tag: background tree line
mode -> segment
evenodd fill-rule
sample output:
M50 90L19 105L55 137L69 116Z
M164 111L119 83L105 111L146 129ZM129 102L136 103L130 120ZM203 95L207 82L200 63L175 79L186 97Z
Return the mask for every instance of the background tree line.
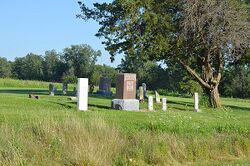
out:
M113 79L116 75L117 71L113 68L105 65L96 65L97 57L101 56L101 52L93 49L88 45L73 45L67 48L66 48L60 53L54 50L46 51L44 55L39 55L32 53L27 54L25 57L18 57L12 62L3 57L0 57L0 78L10 78L26 80L39 80L52 82L56 82L75 83L78 78L90 78L90 83L93 85L99 85L99 76L105 76L109 77Z
M41 80L45 81L75 83L78 77L89 77L92 85L99 85L99 80L100 76L106 76L112 79L112 86L115 87L116 77L116 73L121 72L136 73L138 78L138 86L145 82L149 90L158 90L162 93L181 94L191 94L195 92L203 93L203 88L184 71L181 70L181 66L177 64L172 64L164 65L156 61L143 60L137 57L133 57L125 56L122 60L120 65L116 68L105 65L100 65L96 64L97 58L101 55L100 51L96 51L87 45L73 45L64 49L62 53L60 53L54 50L46 51L44 55L38 55L30 53L23 57L16 58L13 62L7 60L6 58L0 57L0 78L10 78L26 80ZM223 72L223 78L219 88L222 96L231 97L250 98L250 52L248 49L246 58L234 63L227 64L227 66Z

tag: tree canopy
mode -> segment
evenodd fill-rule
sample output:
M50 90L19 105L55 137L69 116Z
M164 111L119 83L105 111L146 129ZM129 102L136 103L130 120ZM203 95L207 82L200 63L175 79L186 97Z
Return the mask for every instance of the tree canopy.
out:
M233 0L167 0L162 1L156 0L114 0L110 3L94 3L94 8L90 9L81 1L79 2L82 13L78 17L86 20L91 19L95 20L100 24L100 28L95 36L103 37L106 48L111 53L111 60L113 60L116 54L123 53L128 56L133 57L138 56L140 59L163 60L167 63L178 63L201 85L208 96L211 106L216 107L220 106L218 87L221 80L221 74L225 64L231 61L240 59L243 55L244 50L250 45L249 19L249 15L246 7L243 1Z

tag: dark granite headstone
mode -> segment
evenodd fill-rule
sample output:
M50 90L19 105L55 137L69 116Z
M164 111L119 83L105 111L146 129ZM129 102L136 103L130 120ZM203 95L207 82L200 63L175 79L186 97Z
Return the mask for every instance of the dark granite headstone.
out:
M112 95L111 88L111 79L107 77L100 77L99 91L98 89L97 94L108 95Z
M77 95L77 87L78 86L74 85L74 90L73 88L74 94L76 97Z

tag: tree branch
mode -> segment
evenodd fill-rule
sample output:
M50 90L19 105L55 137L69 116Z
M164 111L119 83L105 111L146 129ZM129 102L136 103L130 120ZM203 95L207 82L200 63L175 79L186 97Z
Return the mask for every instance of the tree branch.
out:
M181 60L179 58L179 63L186 69L189 74L193 77L204 87L210 89L209 83L208 85L205 81L202 80L202 79L198 74L187 65Z
M223 69L223 58L221 50L218 49L217 53L216 53L217 67L216 65L215 70L216 68L215 79L217 85L220 81L221 77L221 73Z

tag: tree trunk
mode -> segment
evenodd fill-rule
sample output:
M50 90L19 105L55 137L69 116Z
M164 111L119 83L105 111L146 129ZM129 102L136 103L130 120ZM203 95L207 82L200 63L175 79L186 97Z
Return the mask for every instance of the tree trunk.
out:
M213 86L211 89L206 89L206 93L209 98L209 102L210 106L214 108L218 108L221 107L220 95L219 94L218 85Z
M217 72L215 77L211 76L211 73L209 72L205 73L205 78L210 79L205 81L198 75L198 74L182 61L180 59L180 64L184 67L193 78L197 80L204 89L206 94L209 98L209 103L211 107L216 108L221 107L220 97L218 87L220 82L221 76L221 74Z

